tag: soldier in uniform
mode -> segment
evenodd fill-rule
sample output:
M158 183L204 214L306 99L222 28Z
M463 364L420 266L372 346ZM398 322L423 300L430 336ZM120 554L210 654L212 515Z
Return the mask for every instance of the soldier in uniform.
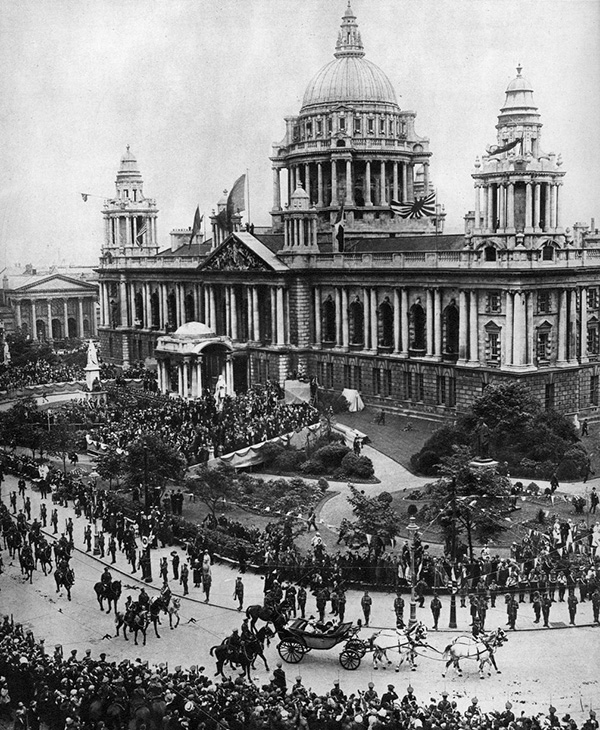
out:
M591 597L593 613L593 619L595 623L600 623L600 588L596 587Z
M440 616L442 605L440 599L435 591L433 597L430 603L430 608L432 613L433 621L433 629L437 631L438 629L438 624Z

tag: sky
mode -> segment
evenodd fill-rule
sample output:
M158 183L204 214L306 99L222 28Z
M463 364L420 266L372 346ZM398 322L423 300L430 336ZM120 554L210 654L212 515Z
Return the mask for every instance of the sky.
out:
M96 264L103 240L102 198L113 197L115 176L127 143L138 160L144 180L144 194L157 200L159 246L168 247L171 228L191 226L196 204L206 216L238 176L248 170L252 223L268 226L272 198L271 145L284 137L284 117L298 113L307 83L332 56L346 0L0 0L0 265ZM495 125L505 92L519 62L532 85L543 124L542 149L562 154L566 174L563 195L565 225L600 217L600 0L352 0L368 59L383 69L395 87L401 109L417 111L416 132L430 138L432 180L447 211L446 233L463 231L463 215L474 206L473 163L495 139ZM84 204L80 192L92 195Z

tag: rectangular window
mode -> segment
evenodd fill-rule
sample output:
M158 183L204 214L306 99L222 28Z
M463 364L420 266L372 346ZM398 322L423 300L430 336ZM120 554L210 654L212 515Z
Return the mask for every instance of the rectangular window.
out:
M362 389L362 370L361 366L356 365L358 366L354 366L354 389L361 391Z
M326 363L327 379L326 377L327 386L329 389L333 388L334 382L334 366L332 362L328 362L330 363Z
M599 375L592 375L590 379L590 404L596 406L599 404Z
M378 368L374 368L372 372L373 386L373 395L381 395L381 372Z
M538 313L541 314L549 313L551 307L550 292L546 291L539 291L537 297L537 305Z
M486 310L489 313L499 313L501 310L501 296L499 291L492 291L488 293L487 299Z
M404 400L413 400L412 377L412 372L404 372L403 376L404 386Z
M332 134L333 130L333 121L332 117L328 117L328 121L327 119L328 125L328 130L329 134Z
M374 132L374 126L375 122L373 118L369 118L368 121L368 132L371 134L375 133Z
M588 327L587 339L588 349L588 355L598 355L600 352L600 343L599 330L597 324L596 326Z
M437 376L437 400L438 404L442 405L446 403L446 376Z
M424 377L423 373L416 373L417 400L421 402L425 400Z
M389 135L391 138L394 134L394 124L393 120L390 119L389 124Z
M599 292L597 288L588 289L587 295L588 301L588 309L598 309L599 305Z
M550 336L549 332L545 331L538 331L537 335L536 350L537 357L538 361L548 361L550 357Z
M489 352L488 359L492 361L499 361L500 357L500 338L499 333L495 332L489 332L488 335L488 348Z
M339 119L339 130L341 131L345 131L346 127L346 119L344 116L340 116Z
M553 383L550 383L545 385L545 409L550 410L554 409L555 399L555 387Z
M447 381L448 385L447 400L447 407L456 407L456 379L453 377L449 377Z
M361 118L359 117L354 117L354 133L359 134L361 133Z
M352 387L351 378L351 366L348 364L344 364L343 368L344 370L344 387L346 388L350 388Z
M318 136L322 136L323 129L323 125L321 120L317 120L316 125L316 135Z
M380 134L384 135L385 133L386 127L385 118L381 117L383 118L380 118Z
M308 121L306 124L306 135L307 137L311 137L312 135L312 122Z
M383 395L386 397L391 397L392 393L392 371L389 369L385 369L382 371L383 377Z

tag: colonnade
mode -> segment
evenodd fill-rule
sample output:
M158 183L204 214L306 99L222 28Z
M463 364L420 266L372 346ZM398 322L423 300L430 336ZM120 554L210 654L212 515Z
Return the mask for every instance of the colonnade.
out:
M354 159L350 152L341 149L330 160L297 162L286 167L279 165L273 165L273 210L282 210L280 170L287 169L287 203L291 205L291 195L301 183L308 194L312 204L318 208L356 205L355 190L359 176L363 183L362 190L365 206L389 206L390 199L406 201L414 199L414 174L415 164L423 164L425 191L429 186L429 163L426 159L420 162L372 158L362 159ZM338 193L342 186L345 192L343 196ZM373 186L375 190L375 201L372 195ZM344 179L344 186L338 185Z
M157 243L157 217L156 213L149 215L145 212L126 212L119 211L114 213L105 213L105 240L107 248L122 247L128 248L139 247L142 242L144 247L155 247ZM145 224L145 229L143 242L138 241L138 236ZM139 219L143 219L142 226Z
M171 375L168 368L175 369L177 376L177 394L183 398L195 398L202 395L203 389L206 385L203 381L203 356L201 352L193 356L173 357L168 361L159 357L157 361L158 388L161 393L167 393L171 391ZM233 363L231 353L225 356L222 372L227 386L228 395L233 392Z
M77 301L77 306L71 317L76 321L76 336L82 339L87 335L84 326L84 301L88 304L88 328L87 336L96 336L95 297L58 297L54 298L42 297L31 297L27 300L17 300L15 306L17 327L21 327L24 321L23 312L23 306L28 300L30 313L31 333L33 337L37 339L37 320L41 319L47 321L47 339L52 339L52 319L59 319L62 325L64 338L69 337L69 301ZM57 302L61 302L60 312L53 316L52 304Z
M487 230L506 229L514 229L516 225L515 214L515 181L504 183L475 184L475 214L476 228L480 228L478 222L482 220L482 228ZM543 182L525 181L525 228L535 231L544 231L553 230L561 227L561 209L562 197L559 193L562 182ZM542 207L542 198L545 199Z

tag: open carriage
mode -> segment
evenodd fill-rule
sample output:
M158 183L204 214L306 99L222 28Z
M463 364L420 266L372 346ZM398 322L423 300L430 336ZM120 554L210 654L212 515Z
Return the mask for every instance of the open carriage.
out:
M360 627L354 626L352 622L344 623L325 631L317 629L306 619L297 618L277 630L281 642L277 646L278 653L284 661L294 664L298 663L303 659L304 655L312 650L328 650L340 644L344 644L338 660L344 669L355 670L360 666L361 660L367 650L367 644L357 637Z

